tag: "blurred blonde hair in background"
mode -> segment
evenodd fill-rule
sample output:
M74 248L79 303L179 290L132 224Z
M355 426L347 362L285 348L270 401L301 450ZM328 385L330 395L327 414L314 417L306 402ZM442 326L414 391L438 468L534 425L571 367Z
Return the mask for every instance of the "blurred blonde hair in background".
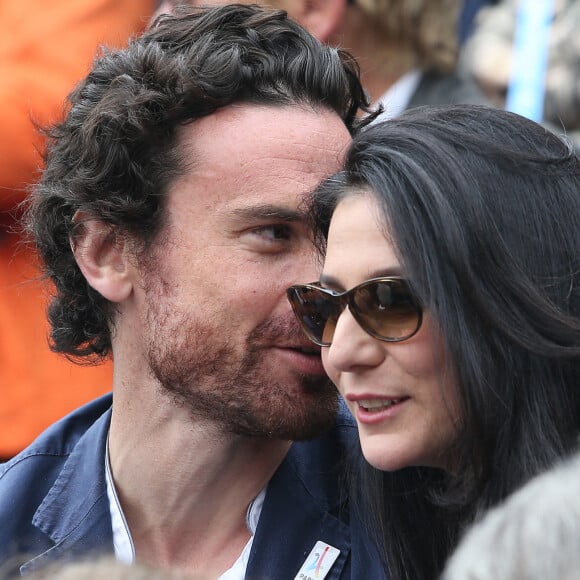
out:
M370 18L392 43L407 47L418 59L414 66L449 74L456 68L459 50L457 28L462 2L458 0L353 0Z

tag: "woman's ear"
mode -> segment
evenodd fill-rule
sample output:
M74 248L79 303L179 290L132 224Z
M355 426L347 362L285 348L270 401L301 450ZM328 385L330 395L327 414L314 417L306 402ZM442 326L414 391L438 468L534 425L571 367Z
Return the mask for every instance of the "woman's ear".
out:
M73 218L75 225L74 234L71 238L71 247L77 263L89 285L109 301L119 303L128 298L132 291L131 267L129 254L125 238L118 235L115 228L98 220L83 212L78 211Z

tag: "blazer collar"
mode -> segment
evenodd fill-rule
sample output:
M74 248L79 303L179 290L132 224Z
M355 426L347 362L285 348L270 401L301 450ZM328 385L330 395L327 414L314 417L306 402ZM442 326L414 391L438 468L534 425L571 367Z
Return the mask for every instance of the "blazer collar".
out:
M349 576L351 540L348 522L348 506L342 491L343 454L338 437L334 434L308 443L294 443L285 459L269 483L266 496L247 569L247 578L252 579L274 578L291 579L295 577L317 542L321 541L339 550L340 554L324 580L334 580Z
M350 568L349 557L351 542L348 521L348 508L341 486L345 442L351 442L350 431L356 432L356 428L345 422L326 436L314 441L293 444L288 454L269 483L266 496L247 569L247 578L294 578L317 541L323 541L341 552L325 580L338 580ZM89 553L113 552L112 526L105 479L105 451L111 416L110 408L81 437L66 461L58 477L34 515L33 523L49 540L39 553L20 567L22 573L31 571L56 559L60 560Z
M21 573L46 565L49 561L97 551L101 552L113 550L112 527L105 480L105 450L111 415L110 408L82 436L70 454L56 480L33 517L32 523L50 539L50 547L21 566Z

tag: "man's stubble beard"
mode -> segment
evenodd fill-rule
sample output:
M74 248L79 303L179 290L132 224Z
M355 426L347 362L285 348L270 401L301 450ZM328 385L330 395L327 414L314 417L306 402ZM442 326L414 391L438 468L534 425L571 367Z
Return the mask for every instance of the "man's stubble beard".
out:
M269 345L286 344L303 336L290 314L287 320L267 321L256 327L246 339L244 353L240 354L227 339L223 330L211 323L211 316L202 320L183 314L176 316L174 309L171 314L165 297L158 296L150 304L147 320L148 360L151 371L164 394L172 398L173 403L189 410L193 422L202 418L216 423L226 432L253 437L290 440L306 440L322 435L333 426L338 408L338 393L328 378L288 372L289 381L284 384L273 377L274 363L268 365Z

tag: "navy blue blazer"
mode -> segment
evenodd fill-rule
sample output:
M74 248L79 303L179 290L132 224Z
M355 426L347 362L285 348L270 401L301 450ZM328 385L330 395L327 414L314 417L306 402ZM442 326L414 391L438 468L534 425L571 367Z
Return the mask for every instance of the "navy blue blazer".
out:
M25 574L52 561L113 552L112 527L104 471L105 446L110 421L112 397L110 393L82 407L49 428L30 446L0 468L0 565L4 571L9 561L12 570ZM384 577L378 556L365 535L358 519L352 513L341 483L345 467L345 456L356 437L356 428L346 410L341 408L335 428L327 435L312 441L293 444L287 456L270 481L248 563L246 578L250 580L293 580L316 542L320 540L341 551L326 578L334 580L359 579L379 579Z

